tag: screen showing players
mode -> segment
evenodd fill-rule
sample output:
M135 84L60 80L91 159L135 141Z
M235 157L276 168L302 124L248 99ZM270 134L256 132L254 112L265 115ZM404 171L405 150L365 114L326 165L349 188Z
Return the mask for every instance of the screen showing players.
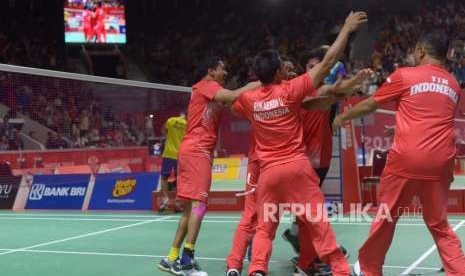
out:
M126 44L126 29L125 4L125 0L65 0L64 8L65 40L66 43L85 43L108 44Z

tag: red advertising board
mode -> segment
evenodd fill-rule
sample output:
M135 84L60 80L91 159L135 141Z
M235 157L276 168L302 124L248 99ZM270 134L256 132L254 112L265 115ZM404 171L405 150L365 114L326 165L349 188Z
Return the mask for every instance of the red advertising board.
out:
M14 152L6 152L0 153L0 160L7 161L11 164L12 169L45 168L52 169L63 166L68 166L91 165L94 163L102 164L104 163L109 164L128 165L132 172L151 171L159 169L160 157L149 156L148 151L146 147L132 147L130 148L93 149L65 150L30 151Z
M208 211L214 211L227 212L232 211L237 212L243 210L244 202L244 197L242 196L240 197L236 196L237 191L213 191L209 193L208 204ZM159 192L152 192L152 208L154 212L158 212L158 210L162 202L161 193ZM169 192L170 202L174 202L175 196L175 192Z

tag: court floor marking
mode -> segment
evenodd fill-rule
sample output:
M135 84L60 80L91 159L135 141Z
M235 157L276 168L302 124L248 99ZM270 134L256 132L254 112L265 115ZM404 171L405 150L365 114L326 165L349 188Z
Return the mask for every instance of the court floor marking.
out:
M161 255L139 254L112 253L102 252L75 251L49 250L38 250L24 249L22 250L18 250L18 252L35 253L53 254L64 255L80 255L103 256L128 257L143 258L163 258L167 256ZM227 260L224 258L202 257L199 256L195 259L210 261L215 261L224 262ZM405 266L384 265L383 268L403 269L408 268ZM416 267L417 270L426 270L430 271L437 270L437 268L433 267ZM291 263L288 261L282 261L270 260L270 263ZM0 251L13 250L15 249L0 249ZM244 261L247 262L247 260Z
M344 222L330 221L331 226L332 225L356 225L371 226L371 222ZM202 223L227 223L234 224L239 223L239 221L225 220L209 220L207 219L202 221ZM423 223L397 223L396 226L421 226L425 227L427 226ZM284 224L290 224L293 222L289 220L282 220L281 223ZM171 220L164 220L159 222L178 222L178 220L174 220L170 219Z
M431 254L437 249L437 246L434 244L422 255L402 272L402 275L407 275L412 271L421 263ZM465 224L465 220L463 220L453 228L454 232L455 232L461 227Z
M0 221L7 221L14 220L25 221L29 220L46 221L60 221L64 222L83 221L94 222L92 221L103 222L142 222L147 220L145 219L124 219L102 218L80 218L72 217L68 218L62 217L0 217ZM372 224L369 222L360 221L350 222L347 220L330 220L331 225L358 225L369 226ZM219 220L205 219L202 223L226 223L235 224L239 223L239 220ZM422 227L420 226L426 227L425 223L397 223L398 226L410 226L414 227L417 226ZM164 217L158 217L166 219L156 221L163 222L176 223L180 220L176 219L167 219L165 215ZM289 224L293 222L288 218L286 218L281 221L282 224ZM171 218L175 218L176 217L171 216Z
M94 236L123 229L134 227L154 222L159 221L160 221L171 218L168 216L163 218L152 220L148 220L136 223L126 225L117 227L115 227L103 230L92 232L85 234L74 236L67 238L56 240L30 246L17 249L13 249L9 251L4 252L0 252L0 255L4 255L9 254L23 250L27 250L39 247L44 246L61 243L67 241L79 239L87 237Z
M133 214L135 215L127 214L112 214L107 215L102 213L103 214L97 214L75 213L64 214L46 213L41 213L33 211L32 212L18 213L0 213L0 217L24 217L22 216L31 217L39 216L54 217L90 217L113 218L149 218L166 217L166 215L141 215Z
M54 221L64 221L68 222L75 221L97 221L116 222L138 222L147 221L147 219L120 219L94 218L60 218L54 217L50 218L44 217L0 217L0 221L3 220L33 220Z
M89 217L112 218L147 218L151 219L163 217L166 217L166 215L159 215L153 214L155 215L120 214L122 215L116 214L107 215L105 214L94 214L76 213L64 214L42 213L34 213L35 211L24 213L0 213L0 217L24 217L22 216L29 217L66 217ZM205 216L206 219L210 218L221 219L240 219L242 216L209 215ZM402 217L399 221L424 221L421 217L417 218L413 217ZM450 217L449 222L460 222L463 220L459 218L455 219ZM341 221L346 220L350 220L349 216L341 219ZM172 217L177 217L177 215L173 215Z

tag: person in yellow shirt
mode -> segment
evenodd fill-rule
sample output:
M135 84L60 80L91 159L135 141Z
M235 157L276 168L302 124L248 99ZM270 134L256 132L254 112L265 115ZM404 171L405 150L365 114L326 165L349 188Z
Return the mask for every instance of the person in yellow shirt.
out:
M177 167L178 151L184 136L187 124L186 117L185 113L181 112L179 116L175 117L170 117L165 123L162 129L162 133L166 138L164 145L164 150L162 154L162 163L160 176L161 188L163 199L162 203L159 209L160 212L164 212L169 206L169 200L168 196L169 186L168 179L174 170L175 176L177 173Z

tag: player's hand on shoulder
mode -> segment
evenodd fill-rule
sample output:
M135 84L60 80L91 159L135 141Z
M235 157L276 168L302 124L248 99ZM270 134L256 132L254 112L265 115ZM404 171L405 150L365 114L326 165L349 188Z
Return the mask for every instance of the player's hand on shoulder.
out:
M252 81L254 82L249 82L246 86L247 89L255 89L261 86L263 84L259 81Z

